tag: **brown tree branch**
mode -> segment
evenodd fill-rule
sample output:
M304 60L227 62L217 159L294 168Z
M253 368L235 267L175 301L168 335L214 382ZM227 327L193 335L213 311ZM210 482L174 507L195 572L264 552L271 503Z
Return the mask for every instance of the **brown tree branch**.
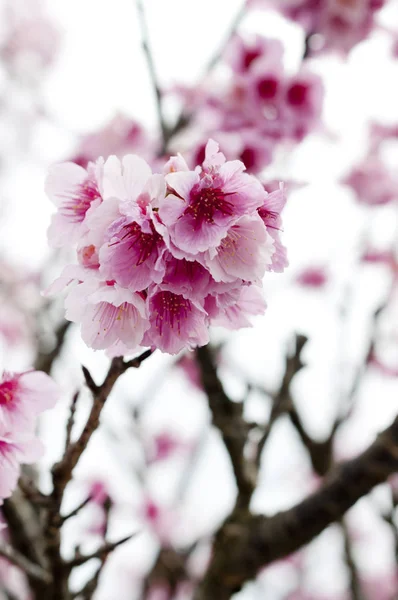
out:
M398 470L398 416L390 427L381 433L370 447L356 458L335 466L325 478L321 487L313 494L292 508L270 517L234 512L217 533L211 562L207 573L198 590L194 600L229 600L233 594L240 590L245 582L254 578L259 570L268 564L292 553L308 543L331 524L340 521L345 513L363 496L370 492L372 488L383 482L392 474Z
M85 425L78 439L69 443L61 460L52 467L53 490L49 497L49 506L46 517L45 528L46 557L49 563L54 584L50 586L47 592L46 600L69 600L71 596L68 586L68 579L70 571L70 565L63 560L61 554L61 527L64 521L60 512L65 489L72 476L73 471L92 436L98 427L101 413L107 399L119 377L131 367L138 368L142 362L151 355L152 351L146 351L135 359L125 362L122 357L116 357L112 361L105 379L101 385L96 385L87 369L83 370L87 384L93 394L93 403Z
M216 367L209 346L197 348L196 354L204 390L207 395L213 423L220 432L226 448L230 457L238 489L238 495L237 504L241 507L248 507L255 486L256 470L244 457L244 450L248 435L249 428L243 417L242 404L231 401L225 392L217 373Z
M37 356L34 365L34 369L43 371L48 374L50 373L54 362L56 360L60 353L64 344L67 332L72 323L66 320L62 320L55 331L55 343L49 352L45 347L39 347Z
M0 546L0 556L6 559L11 563L19 568L27 575L30 580L37 580L42 582L49 583L51 580L50 574L47 572L40 566L30 561L22 554L10 546Z

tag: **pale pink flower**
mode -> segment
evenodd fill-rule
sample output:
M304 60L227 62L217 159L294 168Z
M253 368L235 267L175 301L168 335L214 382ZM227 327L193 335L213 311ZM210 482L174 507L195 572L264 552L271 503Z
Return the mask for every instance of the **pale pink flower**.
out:
M152 142L146 132L141 125L129 117L121 113L118 113L100 129L89 133L80 140L76 155L72 159L74 162L83 167L87 167L88 162L95 161L98 156L108 156L115 155L120 158L124 155L130 153L136 153L149 159L153 154Z
M382 161L379 157L373 154L368 156L358 164L352 168L351 172L341 182L351 187L355 194L358 202L371 206L377 206L390 203L398 198L398 179L396 175L390 172L386 165Z
M246 327L253 327L249 317L264 314L266 305L261 288L254 285L240 287L238 298L235 301L232 294L230 303L226 304L224 299L224 306L219 308L218 314L213 317L211 321L213 325L221 326L229 329L234 330Z
M150 328L145 335L143 344L156 347L162 351L171 354L176 354L185 348L191 349L207 344L209 340L207 314L201 305L192 299L185 298L181 294L177 294L164 290L160 287L155 286L148 297L148 308Z
M245 73L253 67L259 59L275 64L282 61L283 53L283 46L280 40L263 38L265 37L258 35L248 38L244 38L239 35L234 35L226 50L226 60L231 66L235 73Z
M226 234L229 227L245 214L252 212L263 203L264 191L258 181L244 172L244 165L239 161L226 162L223 154L218 151L218 144L209 140L206 149L206 156L201 169L194 171L170 173L165 177L171 192L160 206L159 214L169 231L171 239L176 246L189 255L205 251L212 247L217 247Z
M168 431L163 431L154 435L151 441L150 447L148 449L148 463L151 463L163 461L177 454L189 449L190 445L188 444L176 435Z
M274 242L274 253L272 254L271 263L269 270L276 272L283 272L284 268L288 266L288 262L286 253L286 249L282 244L280 237L280 233L282 225L281 213L286 203L286 197L283 185L279 184L279 189L266 195L263 203L258 212Z
M320 266L311 266L304 269L298 274L296 278L296 282L300 285L304 287L315 288L323 288L326 284L328 280L328 276L324 268Z
M99 257L101 273L105 279L114 279L121 285L133 291L145 290L151 283L159 283L164 275L165 267L162 257L166 247L162 236L157 229L163 233L164 229L153 209L156 205L160 196L164 196L165 190L164 178L160 176L152 176L144 189L133 204L130 200L122 204L121 209L125 214L110 225L105 234L106 241L100 250Z
M267 268L271 263L274 252L274 246L272 238L269 234L259 214L251 216L244 216L231 227L217 248L208 250L204 256L204 261L211 274L216 281L231 282L237 279L250 282L261 280Z
M288 136L299 141L311 130L316 128L320 121L322 111L324 92L323 84L321 78L317 75L307 70L303 71L287 80L284 86L283 114L282 118L285 126L289 127Z
M53 217L48 232L49 243L53 246L58 247L75 244L85 231L84 224L88 211L98 206L102 202L99 183L102 162L98 161L96 165L90 164L87 170L73 163L64 163L56 164L50 167L45 186L46 192L50 199L59 209Z
M149 326L146 316L145 302L140 294L134 293L111 282L102 284L93 279L79 284L70 291L65 301L66 315L67 319L81 324L81 331L82 337L86 344L94 349L107 349L120 341L131 353L140 345L145 331Z
M32 436L28 436L16 433L10 433L1 426L0 431L0 499L4 499L10 496L15 488L19 477L21 464L31 464L37 461L43 455L43 447L40 441Z
M186 298L190 298L198 301L202 300L213 287L215 283L208 270L202 264L195 260L177 259L169 252L164 253L165 271L162 281L162 289L177 294L181 294Z
M304 28L307 34L320 36L316 44L310 44L311 53L328 50L335 50L344 55L349 52L351 48L366 38L370 33L375 24L375 14L384 4L384 0L249 0L249 5L256 6L273 7L281 12L284 16L297 22Z
M33 370L18 374L4 373L0 381L0 425L4 430L15 433L17 431L29 431L34 429L36 417L43 411L53 407L59 398L60 391L53 379L43 372Z

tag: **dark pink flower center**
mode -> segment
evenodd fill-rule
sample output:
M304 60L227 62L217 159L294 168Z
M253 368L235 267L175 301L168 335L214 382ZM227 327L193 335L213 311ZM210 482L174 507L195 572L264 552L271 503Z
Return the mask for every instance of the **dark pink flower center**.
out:
M9 404L13 400L16 388L17 388L17 381L4 381L0 386L0 407Z
M256 166L256 154L255 150L251 147L250 146L246 146L243 150L240 156L240 160L243 162L249 172L251 170Z
M268 210L265 206L258 208L258 213L267 227L268 228L274 229L278 229L280 228L276 227L276 222L278 218L278 214L277 212Z
M246 71L251 66L252 62L256 59L261 55L261 51L258 49L253 48L251 49L245 49L243 52L243 65Z
M191 215L195 222L195 228L199 227L204 223L210 224L214 222L214 217L216 212L224 216L228 215L229 216L233 215L233 204L226 199L227 194L218 188L200 188L199 186L195 186L191 191L190 204L184 212L184 215Z
M191 303L181 295L173 294L172 292L162 291L155 295L153 299L153 311L156 316L155 321L155 325L161 335L164 327L167 327L172 329L176 329L179 335L181 332L181 325L187 318L191 310Z
M129 244L128 249L134 248L136 255L136 266L142 265L151 255L156 250L158 243L163 239L156 231L152 223L150 223L151 229L151 233L147 233L143 232L140 226L137 222L135 222L124 225L121 231L122 236L120 241L128 241Z
M303 83L295 83L288 88L287 95L287 99L289 103L293 106L298 106L296 107L302 106L307 103L308 98L309 86Z
M89 208L90 208L92 202L100 198L100 194L96 183L88 178L85 182L76 187L75 191L70 195L67 198L60 208L60 213L70 221L75 223L79 223L83 221Z
M269 100L274 98L278 90L279 83L277 79L270 77L265 78L261 79L257 82L257 90L260 97L264 100Z

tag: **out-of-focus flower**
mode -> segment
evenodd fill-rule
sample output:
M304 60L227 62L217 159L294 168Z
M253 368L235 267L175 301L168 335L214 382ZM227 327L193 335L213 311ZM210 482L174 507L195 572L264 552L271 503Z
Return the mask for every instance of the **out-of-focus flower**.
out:
M59 32L55 25L45 13L39 2L35 0L31 0L28 7L19 5L18 2L8 4L4 9L3 20L4 32L0 41L0 55L4 62L13 68L21 67L25 70L48 67L53 61L59 47Z
M30 431L34 429L36 418L42 412L53 407L59 398L59 389L55 382L44 372L33 370L18 374L4 373L0 381L0 426L6 431L11 432Z
M153 436L150 442L147 452L147 459L149 463L155 463L166 460L174 456L190 449L191 445L175 434L166 430L167 431L162 431Z
M311 288L323 288L328 281L328 277L327 273L323 267L319 266L311 266L306 268L299 273L296 278L296 282L300 285L304 287Z
M0 502L11 495L16 486L19 477L21 464L31 464L37 461L41 456L43 452L43 447L40 441L31 434L16 433L7 431L3 426L0 426Z
M398 179L395 173L392 173L377 155L371 154L366 157L362 162L353 167L350 173L341 182L351 187L355 194L358 202L371 206L377 206L387 204L398 198Z
M311 52L328 51L333 50L346 55L354 46L368 37L376 24L375 18L376 14L385 4L385 0L247 0L249 7L257 7L272 8L279 11L287 18L299 23L304 29L307 35L311 36L315 34L320 37L314 45L310 47Z

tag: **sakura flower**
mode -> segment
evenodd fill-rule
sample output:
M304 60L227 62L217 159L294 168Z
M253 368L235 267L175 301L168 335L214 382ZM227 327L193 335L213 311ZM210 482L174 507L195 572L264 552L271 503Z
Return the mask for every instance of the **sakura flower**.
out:
M208 270L198 261L175 258L170 252L166 252L164 256L165 262L165 273L162 280L162 289L168 291L182 295L186 298L196 299L199 300L204 298L212 287L214 282Z
M121 206L121 211L128 214L123 216L110 225L105 235L106 241L100 250L99 258L101 266L100 270L105 279L114 279L121 285L133 291L145 290L151 283L160 283L164 272L163 254L166 248L162 235L157 231L156 227L163 232L162 226L153 210L160 195L166 193L163 177L152 176L134 204L128 201Z
M145 333L144 345L154 346L165 352L176 354L184 348L192 349L197 346L203 346L209 342L207 315L204 309L196 301L185 298L181 294L177 294L155 287L148 298L148 306L150 329Z
M286 198L283 185L281 185L278 190L272 192L265 196L263 205L258 209L258 213L262 219L266 227L274 242L274 252L271 258L270 271L282 272L288 263L285 247L282 244L280 238L280 232L282 223L280 214L284 207L286 202Z
M132 352L140 345L145 331L149 325L146 319L145 302L141 295L131 292L112 283L102 284L93 279L89 279L73 288L69 293L65 302L66 312L66 318L75 322L81 322L81 331L83 340L91 347L95 349L106 349L118 342L122 343L124 347Z
M40 458L43 452L43 448L41 442L32 436L11 433L6 430L0 425L0 500L9 497L16 487L20 472L20 464L31 464Z
M328 276L324 268L317 266L313 266L305 269L300 272L297 277L296 280L298 284L304 287L313 288L320 288L324 287L328 280Z
M198 252L203 252L212 247L217 247L227 232L228 228L246 213L251 212L262 204L264 192L258 181L244 173L244 165L239 161L225 161L224 155L218 151L218 144L210 140L206 147L206 156L201 169L194 171L170 173L165 177L171 192L160 206L159 214L170 233L170 237L174 244L189 255Z
M58 212L53 217L48 233L49 242L52 246L59 247L72 244L78 241L84 230L84 224L88 211L99 205L102 201L99 186L99 181L102 164L100 160L96 165L91 163L87 170L73 163L64 163L53 165L48 174L45 188L48 196L58 208Z
M230 228L218 247L205 252L205 263L211 274L215 280L224 282L233 281L239 278L245 281L258 281L262 279L267 266L271 264L274 247L272 238L259 215L248 217L243 217Z
M398 195L398 181L396 175L390 172L388 168L377 155L369 155L352 169L350 173L341 182L351 187L355 194L358 202L371 206L378 206L387 204L397 199Z
M59 396L59 391L58 387L52 379L43 372L34 370L19 374L3 373L0 383L0 424L4 430L11 432L33 430L36 418L41 412L54 406Z
M176 454L180 453L189 449L190 445L175 434L167 431L161 431L152 438L152 443L148 449L148 462L151 463L159 462L167 459Z
M232 330L239 329L243 327L252 327L252 324L248 317L258 315L263 315L266 308L265 302L260 288L252 284L251 286L243 287L239 290L239 295L237 300L233 302L233 295L231 301L225 305L212 319L212 324L224 327ZM225 303L225 295L224 296Z
M229 44L226 51L226 60L231 66L235 73L243 73L252 68L258 59L262 59L274 64L282 60L283 50L283 46L279 40L268 39L258 35L248 39L235 35Z

